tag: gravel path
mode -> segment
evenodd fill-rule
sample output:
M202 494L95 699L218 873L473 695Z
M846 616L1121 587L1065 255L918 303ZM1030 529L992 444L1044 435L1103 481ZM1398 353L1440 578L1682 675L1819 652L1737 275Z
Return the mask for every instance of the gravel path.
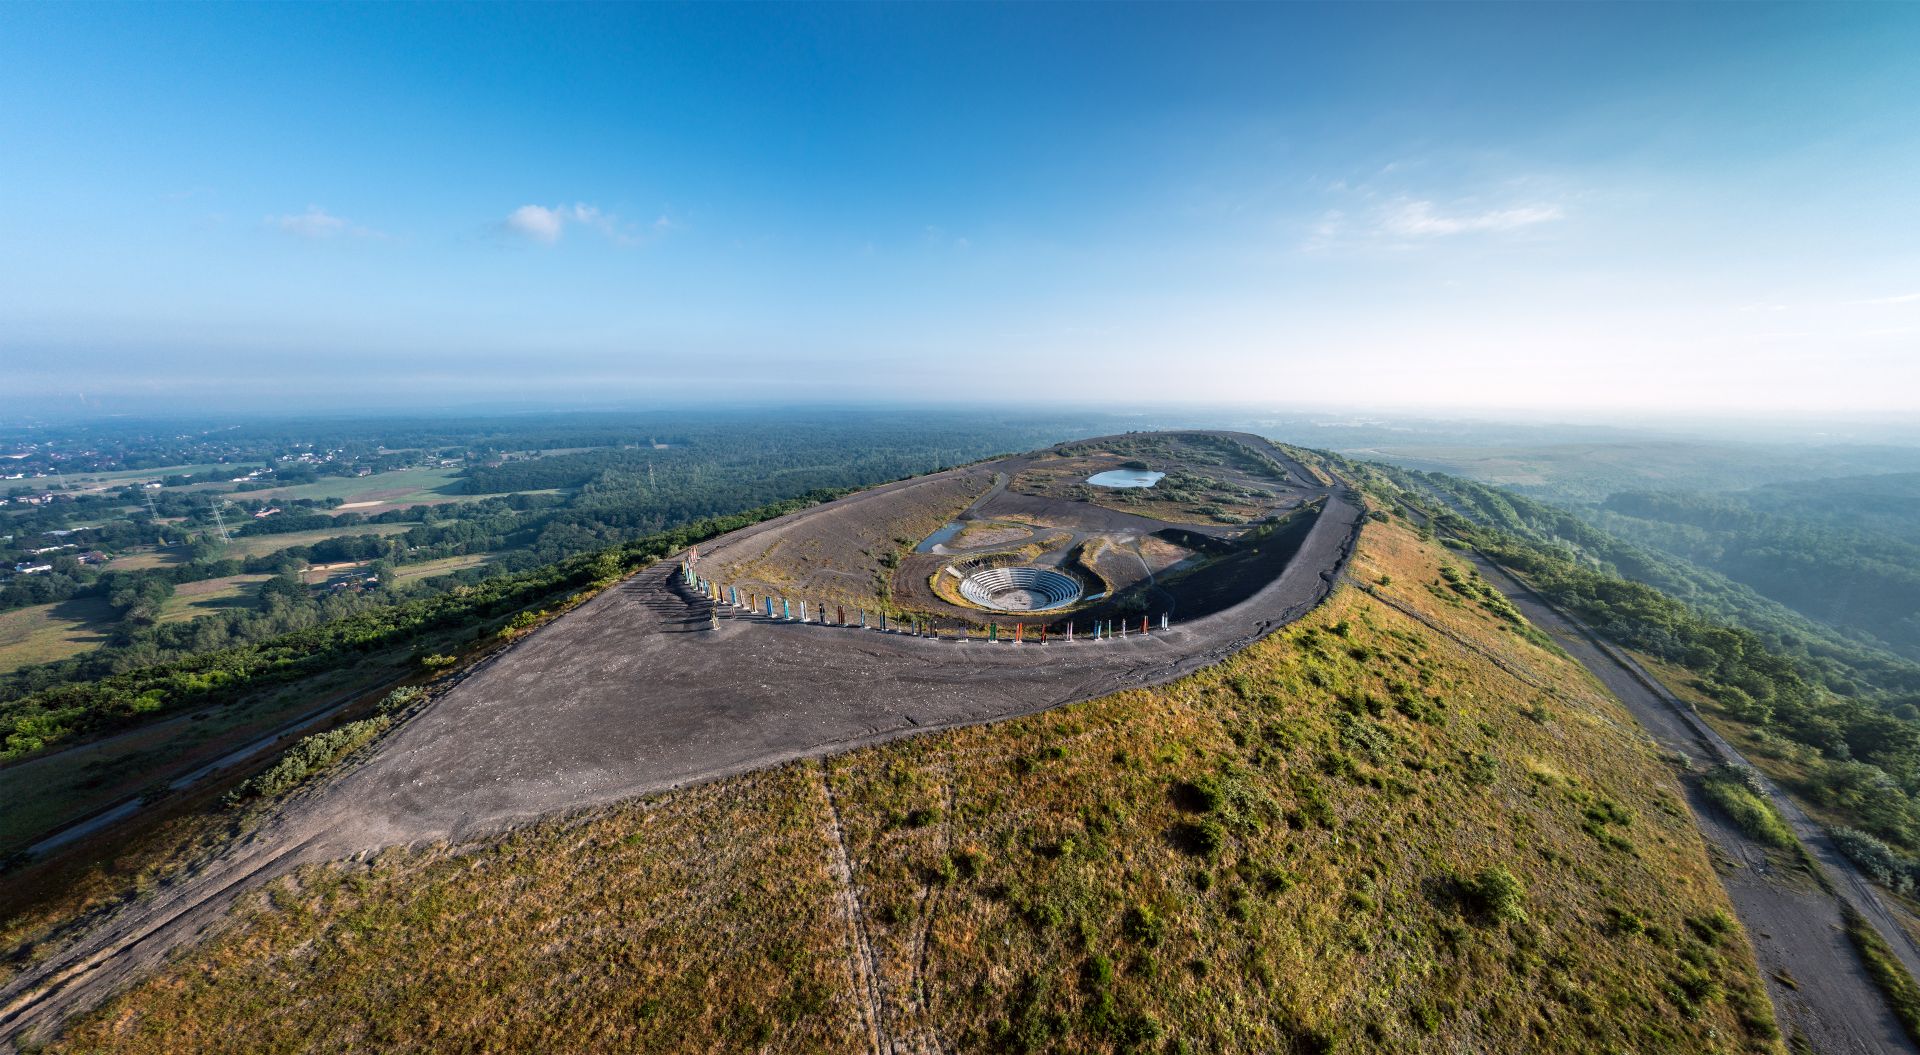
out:
M1728 822L1703 793L1696 778L1682 781L1696 822L1710 845L1738 867L1720 869L1722 881L1750 937L1784 1032L1805 1037L1820 1055L1916 1052L1846 935L1838 901L1800 873L1775 869L1765 851ZM1709 763L1725 760L1745 763L1742 756L1633 661L1601 641L1500 566L1479 554L1468 552L1483 576L1505 594L1535 626L1545 631L1620 700L1661 747ZM1773 788L1773 799L1831 878L1840 877L1843 898L1887 912L1817 826ZM1912 963L1913 946L1890 918L1874 921L1902 959Z

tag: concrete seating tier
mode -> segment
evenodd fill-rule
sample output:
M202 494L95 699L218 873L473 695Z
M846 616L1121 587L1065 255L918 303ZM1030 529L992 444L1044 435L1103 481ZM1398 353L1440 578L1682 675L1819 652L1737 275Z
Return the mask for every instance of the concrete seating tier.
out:
M962 580L959 591L968 601L985 608L1003 611L1044 611L1068 605L1080 597L1082 588L1077 580L1056 570L1034 567L1002 567L974 572Z

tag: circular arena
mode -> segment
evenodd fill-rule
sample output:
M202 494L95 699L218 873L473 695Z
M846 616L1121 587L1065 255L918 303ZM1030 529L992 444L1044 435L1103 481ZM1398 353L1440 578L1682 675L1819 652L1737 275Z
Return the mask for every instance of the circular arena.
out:
M960 594L970 602L984 608L1001 611L1042 611L1060 608L1079 599L1083 589L1076 579L1060 572L1038 567L1003 567L974 572L963 579L959 587Z

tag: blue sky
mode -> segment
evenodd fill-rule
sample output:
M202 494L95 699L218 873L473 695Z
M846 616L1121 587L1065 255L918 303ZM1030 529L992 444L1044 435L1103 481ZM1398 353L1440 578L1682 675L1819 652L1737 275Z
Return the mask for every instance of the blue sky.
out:
M24 406L361 405L779 398L981 399L1024 375L1075 401L1167 400L1593 413L1659 411L1903 414L1920 405L1920 6L931 6L569 7L0 5L0 376Z

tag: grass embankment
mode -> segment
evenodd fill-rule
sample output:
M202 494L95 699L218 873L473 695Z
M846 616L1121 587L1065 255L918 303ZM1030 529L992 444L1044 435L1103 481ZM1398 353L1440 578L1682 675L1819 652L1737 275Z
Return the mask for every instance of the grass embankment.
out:
M868 1021L888 1039L912 1043L937 1033L945 1050L1650 1052L1779 1050L1765 993L1674 779L1626 714L1566 660L1503 631L1500 614L1428 595L1445 556L1396 527L1369 531L1354 572L1432 620L1438 631L1353 590L1225 663L1157 690L1133 690L1046 714L883 745L523 830L459 852L434 849L309 870L254 897L232 927L75 1026L61 1050L649 1050L869 1050ZM1496 653L1529 678L1511 675L1455 638Z
M1910 1039L1920 1045L1920 988L1876 929L1849 904L1842 902L1848 934L1872 978L1882 991Z
M220 707L210 708L194 719L160 723L81 745L21 764L0 768L0 801L8 805L0 814L0 858L22 848L56 828L158 786L225 755L327 702L357 697L419 669L412 656L375 653L361 656L358 663ZM442 647L458 647L458 641L445 640ZM0 898L0 912L11 899Z

